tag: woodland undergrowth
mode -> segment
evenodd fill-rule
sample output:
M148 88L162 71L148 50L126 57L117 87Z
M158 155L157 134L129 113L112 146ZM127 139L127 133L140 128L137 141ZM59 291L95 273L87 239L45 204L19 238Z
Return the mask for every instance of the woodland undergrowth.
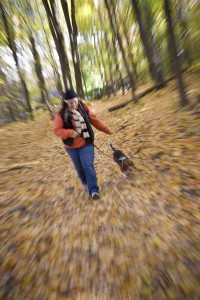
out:
M16 122L0 128L1 174L0 185L1 205L0 216L0 299L160 299L199 299L200 295L199 285L200 269L200 167L200 104L197 100L200 91L198 78L195 74L185 75L186 87L190 105L181 110L179 103L179 97L175 81L170 82L167 87L147 95L136 104L132 103L109 114L108 108L129 99L131 93L96 101L88 104L98 117L108 125L114 133L111 137L95 129L95 144L105 155L95 149L95 166L97 171L101 197L99 201L93 201L82 190L71 162L64 150L61 141L53 135L52 122L47 114L42 112L35 116L35 120L28 122ZM133 161L136 168L129 177L125 177L112 159L112 151L109 145L110 141Z

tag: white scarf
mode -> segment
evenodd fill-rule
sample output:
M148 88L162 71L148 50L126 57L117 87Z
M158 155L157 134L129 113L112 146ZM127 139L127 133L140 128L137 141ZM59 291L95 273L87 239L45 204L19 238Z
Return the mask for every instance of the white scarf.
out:
M90 136L88 131L87 126L83 117L82 116L77 110L73 109L74 110L70 110L72 114L72 116L74 120L76 128L76 131L83 136L84 139L87 138L91 137Z

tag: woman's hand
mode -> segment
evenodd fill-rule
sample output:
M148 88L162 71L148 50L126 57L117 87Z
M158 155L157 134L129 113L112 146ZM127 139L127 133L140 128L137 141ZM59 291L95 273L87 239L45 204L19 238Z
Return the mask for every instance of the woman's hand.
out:
M77 132L75 130L72 135L72 139L73 137L74 139L78 137L79 136L81 135Z
M110 135L114 133L109 129L108 128L107 134Z

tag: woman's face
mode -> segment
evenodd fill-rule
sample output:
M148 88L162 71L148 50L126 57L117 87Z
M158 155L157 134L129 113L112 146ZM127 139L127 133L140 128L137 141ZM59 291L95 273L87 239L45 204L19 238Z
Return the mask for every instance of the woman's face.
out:
M76 109L77 109L78 105L78 101L77 97L66 101L67 104L69 109L71 110Z

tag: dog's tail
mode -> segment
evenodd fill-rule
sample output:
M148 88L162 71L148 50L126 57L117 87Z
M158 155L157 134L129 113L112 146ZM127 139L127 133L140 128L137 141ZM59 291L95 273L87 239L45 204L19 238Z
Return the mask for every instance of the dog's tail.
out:
M109 144L112 150L115 151L117 150L113 147L111 141L110 144Z

